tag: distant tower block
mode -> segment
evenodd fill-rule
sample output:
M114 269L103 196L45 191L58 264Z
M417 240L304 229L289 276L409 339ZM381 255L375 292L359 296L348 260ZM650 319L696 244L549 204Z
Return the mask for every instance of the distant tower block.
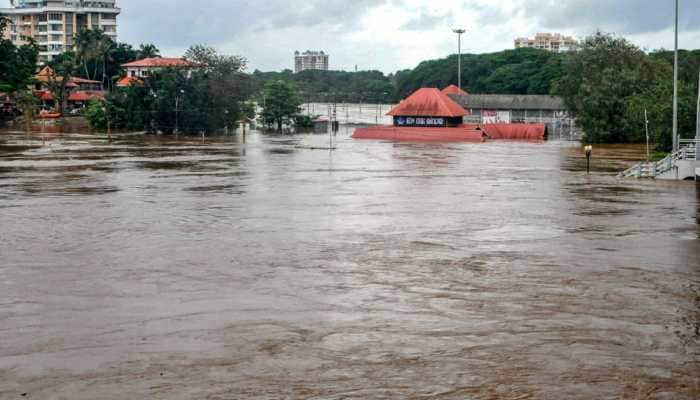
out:
M26 44L33 40L38 46L39 52L38 60L39 64L45 64L63 52L75 50L75 37L82 29L100 30L113 40L117 42L117 17L121 11L117 5L117 0L10 0L10 8L0 8L0 16L8 19L8 27L3 36L16 45Z
M574 38L569 36L564 36L560 34L542 33L537 33L534 38L530 38L524 37L515 39L515 48L536 48L554 52L564 52L576 50L579 45L578 41Z
M306 50L303 54L296 50L294 54L295 64L295 74L306 70L329 70L329 55L321 51L310 51Z

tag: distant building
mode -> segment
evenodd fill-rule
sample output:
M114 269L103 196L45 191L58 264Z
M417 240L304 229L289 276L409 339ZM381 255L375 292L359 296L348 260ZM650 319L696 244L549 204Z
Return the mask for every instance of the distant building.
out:
M134 61L122 65L122 68L126 69L127 73L127 77L136 78L144 78L149 76L155 71L161 70L167 68L176 68L191 71L197 68L197 65L183 58L152 57Z
M470 113L463 119L465 123L483 124L504 123L536 123L545 124L553 137L565 137L571 139L578 139L582 136L580 129L576 126L574 116L567 108L562 98L548 95L513 95L491 94L460 94L455 93L447 95Z
M39 63L42 64L52 60L56 55L75 49L74 37L81 29L99 29L116 41L117 37L117 17L121 11L116 5L116 0L10 0L11 8L0 8L0 16L5 17L9 20L8 28L5 32L4 37L10 40L16 45L22 45L28 43L30 38L35 40L39 47Z
M519 38L515 39L515 48L536 48L554 52L563 52L576 50L578 47L578 42L575 38L568 36L562 36L561 34L541 33L537 33L534 38Z
M307 51L303 53L296 51L295 54L295 74L307 70L329 70L329 55L324 53L323 51Z

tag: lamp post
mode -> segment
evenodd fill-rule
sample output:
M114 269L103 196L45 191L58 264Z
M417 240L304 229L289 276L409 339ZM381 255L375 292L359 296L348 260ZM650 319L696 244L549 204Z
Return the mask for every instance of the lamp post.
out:
M696 145L696 160L697 158L700 162L700 153L699 155L700 149L700 75L699 73L698 86L698 97L697 101L696 124L696 142L695 147Z
M675 29L674 52L674 78L673 111L673 153L677 152L679 149L678 122L678 61L679 63L678 54L678 34L679 12L679 0L675 0Z
M585 146L585 152L587 163L587 174L590 174L590 167L592 155L593 147L589 145Z
M461 88L461 40L461 36L467 31L464 29L459 28L461 29L455 29L452 31L458 35L458 86L460 90Z
M180 94L184 94L186 92L185 91L181 89L178 94L177 92L176 94L175 103L175 134L177 135L179 132L179 108Z
M111 126L111 122L109 118L109 114L106 106L102 108L102 110L105 114L107 125L107 131L108 139L108 143L112 144Z
M651 161L650 160L650 156L649 139L650 141L649 134L649 126L648 113L646 107L644 111L645 123L646 140L646 144L647 162Z

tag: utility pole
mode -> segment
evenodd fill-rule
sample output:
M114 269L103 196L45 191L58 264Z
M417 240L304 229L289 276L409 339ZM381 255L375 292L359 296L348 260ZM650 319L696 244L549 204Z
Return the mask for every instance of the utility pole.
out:
M675 29L674 52L674 80L673 115L673 153L677 152L679 149L678 120L678 62L679 64L678 55L678 35L679 13L679 0L675 0Z
M176 92L175 105L175 134L178 135L179 133L179 110L180 94L184 94L186 92L182 89L178 91L180 92Z
M646 144L647 162L651 161L650 160L649 133L649 126L648 113L646 107L644 111L645 120L646 140Z
M697 112L696 113L696 145L695 143L696 149L696 159L700 159L700 145L700 74L699 72L698 87Z
M459 28L461 29L455 29L452 31L458 35L458 86L460 90L461 88L461 70L462 72L461 63L461 36L467 31L464 29Z

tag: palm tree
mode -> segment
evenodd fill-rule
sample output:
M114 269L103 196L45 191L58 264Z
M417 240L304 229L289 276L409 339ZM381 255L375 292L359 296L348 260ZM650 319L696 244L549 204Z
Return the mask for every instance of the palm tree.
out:
M89 70L88 65L88 60L92 58L92 46L93 38L92 31L84 28L79 31L74 40L75 42L76 53L84 70L86 80L87 79L91 79Z
M160 57L160 52L158 48L154 45L152 44L141 44L139 50L138 49L139 59L148 58Z

